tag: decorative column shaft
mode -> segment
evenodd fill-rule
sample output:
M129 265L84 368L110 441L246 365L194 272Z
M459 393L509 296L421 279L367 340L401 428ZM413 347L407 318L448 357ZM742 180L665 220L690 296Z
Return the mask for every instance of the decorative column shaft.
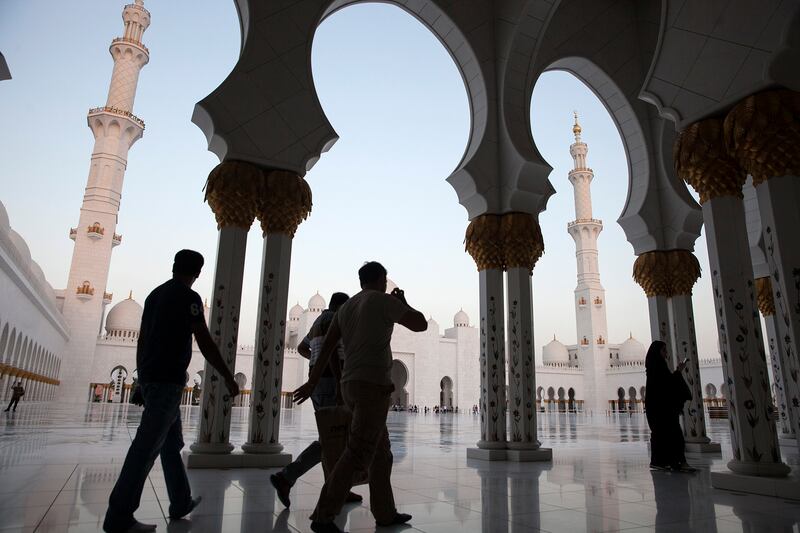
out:
M290 462L292 456L278 453L284 448L279 441L281 402L281 389L283 369L288 291L290 270L292 239L300 223L307 218L312 206L311 191L306 181L296 174L285 171L270 171L264 175L264 185L258 215L264 235L264 242L258 314L252 377L252 392L249 416L248 441L242 447L246 453L272 454L272 457L261 457L262 465L276 466Z
M486 214L476 218L468 226L465 240L466 250L475 260L479 273L480 343L480 366L481 376L480 407L481 437L477 444L480 450L505 450L506 446L505 341L503 318L504 311L503 274L504 261L501 232L501 215ZM505 458L505 451L498 454ZM468 450L469 457L472 450Z
M533 215L522 213L511 213L503 216L501 225L507 274L508 312L507 330L508 340L508 365L509 413L511 420L508 448L514 450L537 450L540 446L537 435L535 395L536 390L533 332L532 274L534 266L545 250L539 223Z
M262 183L260 169L250 164L237 161L228 161L220 164L210 173L206 187L206 200L216 216L219 232L209 329L227 367L234 373L238 339L238 334L247 234L257 212ZM201 400L202 407L199 433L196 442L189 447L194 454L227 454L233 450L233 446L229 441L232 402L224 382L210 364L205 362ZM196 461L189 455L189 467L220 466Z
M769 349L770 361L772 367L773 387L779 412L779 420L780 436L787 438L797 438L791 422L790 411L794 408L789 405L785 391L785 383L791 379L785 361L784 341L778 335L778 317L776 316L772 285L769 276L755 279L757 295L757 303L766 324L766 337Z
M787 90L776 90L753 95L740 102L725 119L725 138L728 149L742 167L752 175L760 213L767 261L773 291L777 333L776 337L782 345L783 358L781 363L785 368L784 394L790 407L787 411L794 434L800 434L800 246L796 232L800 226L800 158L800 93Z
M726 153L722 137L722 122L714 118L693 124L683 131L675 141L676 172L699 193L703 212L714 295L724 376L728 388L730 428L734 459L728 463L728 468L739 474L762 476L785 476L790 468L782 463L774 424L771 419L773 412L763 342L755 300L752 267L742 196L745 173Z
M696 257L690 251L680 250L673 250L666 252L670 286L669 310L671 332L675 345L675 350L672 354L674 368L684 359L688 360L683 376L692 394L691 401L684 403L682 422L686 451L718 453L721 448L719 443L712 443L706 433L705 413L693 310L692 289L700 275L701 269Z
M648 306L651 337L652 341L660 340L666 344L668 353L675 354L675 345L670 327L669 304L668 299L670 295L667 258L663 251L652 251L641 254L636 260L633 267L633 278L643 289L648 299Z

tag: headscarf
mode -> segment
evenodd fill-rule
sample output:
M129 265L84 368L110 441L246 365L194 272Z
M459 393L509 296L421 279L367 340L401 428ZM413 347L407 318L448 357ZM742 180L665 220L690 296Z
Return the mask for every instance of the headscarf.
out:
M657 340L652 342L647 352L645 360L645 366L648 377L655 377L670 373L670 371L665 358L661 355L662 349L666 348L666 343L659 340Z

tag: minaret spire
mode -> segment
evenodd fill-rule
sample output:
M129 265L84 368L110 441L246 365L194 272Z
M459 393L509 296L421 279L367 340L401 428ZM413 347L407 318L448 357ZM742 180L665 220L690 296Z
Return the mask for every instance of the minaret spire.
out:
M594 175L587 163L588 145L581 139L582 128L578 121L578 114L575 110L573 130L575 141L569 148L574 161L574 168L568 173L569 180L573 186L576 219L568 224L567 228L575 243L577 267L577 285L574 291L579 354L585 373L585 401L586 409L595 413L604 413L608 408L608 392L606 388L605 370L608 363L607 332L607 323L605 307L605 293L600 281L597 239L603 228L603 221L593 218L591 196L591 185Z
M142 0L123 7L122 16L124 24L123 36L113 39L109 49L114 65L106 105L89 110L88 123L95 140L78 226L69 233L75 243L67 286L64 292L63 314L70 331L70 339L64 359L59 393L63 401L86 401L87 392L91 378L98 328L102 322L104 297L109 274L112 248L121 243L121 236L116 233L123 183L129 149L143 134L144 122L132 113L140 70L149 62L149 52L142 42L142 36L150 24L150 13L143 6Z

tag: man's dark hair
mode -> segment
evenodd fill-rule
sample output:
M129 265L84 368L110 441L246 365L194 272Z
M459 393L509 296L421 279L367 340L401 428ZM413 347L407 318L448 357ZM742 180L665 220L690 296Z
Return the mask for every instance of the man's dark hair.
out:
M184 249L176 253L173 264L172 273L178 275L199 276L200 273L204 264L203 256L198 252L192 250Z
M332 294L330 299L329 308L331 311L335 311L349 299L349 296L345 293L340 292L336 292Z
M366 263L359 269L358 273L361 286L379 281L379 280L387 275L387 270L379 262L371 261Z

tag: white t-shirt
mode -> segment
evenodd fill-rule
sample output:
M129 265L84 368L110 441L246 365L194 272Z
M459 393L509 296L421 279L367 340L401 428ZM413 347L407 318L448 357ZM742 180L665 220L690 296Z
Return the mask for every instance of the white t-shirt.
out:
M381 385L391 385L392 356L390 342L394 325L410 308L396 297L374 290L363 290L346 301L336 313L334 319L337 323L341 333L345 354L344 365L341 381L363 381Z

